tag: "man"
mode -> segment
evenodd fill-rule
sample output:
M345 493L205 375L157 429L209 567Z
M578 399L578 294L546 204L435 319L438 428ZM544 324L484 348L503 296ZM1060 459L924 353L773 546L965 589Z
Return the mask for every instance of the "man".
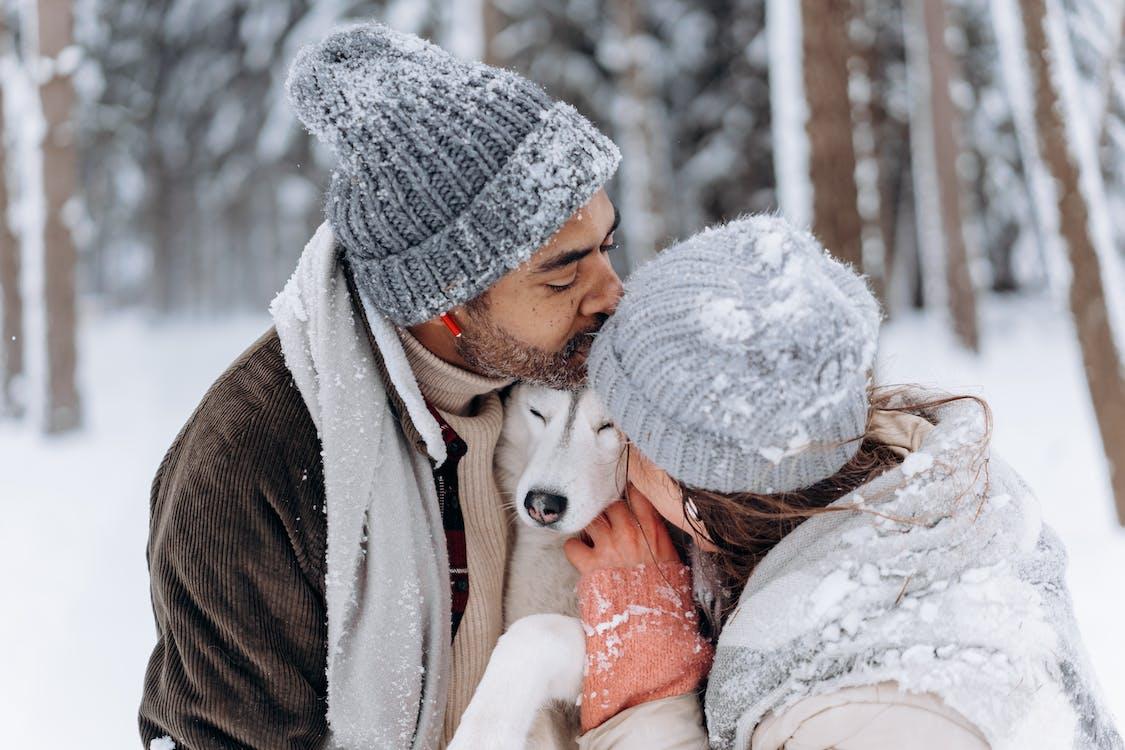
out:
M617 214L602 188L620 161L616 147L579 114L513 73L460 61L417 38L371 23L338 32L299 52L286 87L300 119L338 158L326 201L327 221L307 245L292 279L270 308L276 324L215 383L173 444L154 478L148 556L159 639L149 662L140 712L141 735L148 746L187 748L432 748L449 740L500 635L507 524L492 472L492 455L503 417L498 392L517 378L566 387L581 383L592 335L615 307L622 288L605 255L612 246Z

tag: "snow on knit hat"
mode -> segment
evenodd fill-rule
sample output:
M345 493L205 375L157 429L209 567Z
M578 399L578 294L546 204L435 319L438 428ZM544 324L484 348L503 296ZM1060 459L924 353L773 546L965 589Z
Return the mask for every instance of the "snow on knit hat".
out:
M326 199L326 216L355 274L358 286L374 306L399 325L414 325L479 296L501 277L531 257L613 174L621 157L616 146L570 105L552 100L540 87L512 72L461 60L424 40L375 22L340 29L321 41L300 49L285 84L289 100L305 127L334 151L338 160Z
M598 335L589 357L590 382L617 424L648 458L687 486L719 492L779 493L808 487L834 474L857 453L866 424L868 402L866 388L876 349L880 310L863 280L848 267L831 258L813 236L774 216L749 216L700 233L663 252L632 275L618 310Z

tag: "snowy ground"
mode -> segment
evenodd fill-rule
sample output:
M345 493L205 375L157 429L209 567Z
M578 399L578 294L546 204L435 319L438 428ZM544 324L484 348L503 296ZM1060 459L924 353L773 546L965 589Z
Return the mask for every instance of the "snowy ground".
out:
M0 562L5 572L0 693L6 747L121 749L136 746L135 715L147 655L154 638L144 557L149 482L164 451L214 376L269 325L265 318L149 324L131 315L89 315L82 337L83 381L88 401L88 430L77 436L54 440L31 437L9 425L0 425L0 500L6 518L0 528ZM1115 526L1107 480L1069 323L1047 306L1030 300L993 305L986 313L985 334L985 354L979 361L957 352L937 320L921 317L898 320L888 327L883 346L883 381L919 382L984 393L996 411L996 448L1027 477L1042 499L1047 519L1059 530L1071 551L1071 585L1080 622L1114 712L1125 719L1125 655L1119 636L1125 605L1117 575L1125 568L1125 533Z
M0 643L4 643L0 683L0 716L4 716L5 746L13 748L140 748L135 719L147 657L155 640L145 560L149 485L162 455L212 380L269 326L266 317L201 323L148 324L131 315L89 320L80 340L88 429L82 434L62 439L30 438L7 425L0 427L0 498L6 518L0 526L0 557L5 577L5 603L0 619Z

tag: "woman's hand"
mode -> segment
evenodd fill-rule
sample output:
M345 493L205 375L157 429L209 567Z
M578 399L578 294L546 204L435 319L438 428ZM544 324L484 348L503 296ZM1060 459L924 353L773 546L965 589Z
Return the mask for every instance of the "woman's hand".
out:
M681 563L664 521L645 495L630 483L626 491L627 501L615 503L585 529L591 542L571 538L565 545L565 554L581 574L577 589L580 616L586 636L586 658L580 714L583 733L625 709L640 703L693 692L709 670L713 652L712 645L700 636L692 589L691 569Z
M613 568L630 568L647 563L680 562L679 557L663 519L644 494L630 483L626 489L627 501L617 501L585 529L589 543L577 538L569 540L563 545L568 561L583 575L597 570Z

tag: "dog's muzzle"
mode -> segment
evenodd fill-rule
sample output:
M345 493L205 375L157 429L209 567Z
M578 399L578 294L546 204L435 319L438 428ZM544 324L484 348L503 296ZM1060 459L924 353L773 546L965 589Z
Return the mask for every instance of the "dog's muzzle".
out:
M549 526L560 520L566 511L568 501L565 496L538 490L529 491L524 500L524 507L531 519L542 526Z

